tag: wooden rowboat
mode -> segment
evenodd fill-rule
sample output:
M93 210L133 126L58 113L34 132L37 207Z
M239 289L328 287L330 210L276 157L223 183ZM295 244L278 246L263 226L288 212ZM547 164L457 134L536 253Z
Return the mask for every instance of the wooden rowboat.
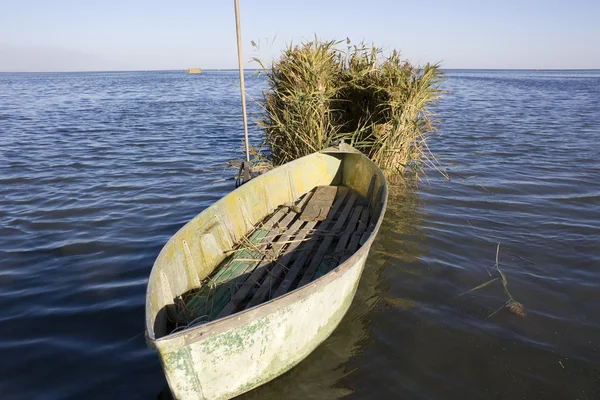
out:
M348 145L342 145L301 158L265 173L233 191L199 214L176 233L163 248L155 262L148 282L146 304L146 333L148 344L158 352L172 394L178 399L221 399L233 397L271 380L295 366L331 334L351 304L370 248L379 228L386 208L388 189L384 174L372 161Z

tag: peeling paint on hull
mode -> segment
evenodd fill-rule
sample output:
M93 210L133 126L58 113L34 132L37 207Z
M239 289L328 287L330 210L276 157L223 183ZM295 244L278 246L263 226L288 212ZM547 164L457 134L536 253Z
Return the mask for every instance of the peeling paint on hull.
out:
M285 175L278 168L264 175L262 182L257 179L246 184L246 192L251 193L251 185L272 184L282 186L283 180L288 185L287 194L281 194L262 214L258 213L254 218L262 218L274 207L296 198L323 182L333 183L335 179L365 195L370 177L374 175L384 190L379 216L373 232L356 253L329 273L305 286L252 308L212 322L169 335L159 335L156 326L160 327L157 310L168 303L169 298L186 289L185 283L174 289L176 283L169 286L170 293L165 289L159 290L159 270L167 275L170 267L176 270L181 267L172 261L185 263L185 257L177 258L167 244L157 259L148 286L146 319L148 344L157 350L172 393L176 399L227 399L248 391L271 380L297 365L333 332L347 311L353 299L372 242L381 224L387 200L387 184L382 172L368 159L348 147L333 153L316 153L287 164ZM236 189L220 201L227 204L227 208L235 210ZM308 176L304 173L308 164L319 175ZM203 213L219 211L218 202L197 217L201 219ZM185 226L170 242L181 235L187 239ZM218 255L203 256L217 263ZM236 236L235 228L230 226L228 236ZM350 176L350 171L366 175L366 177ZM194 251L191 243L188 250L184 248L186 255ZM181 271L187 271L193 263L187 263ZM200 265L200 271L211 270L205 265ZM260 200L254 193L253 205ZM188 279L188 287L196 280Z

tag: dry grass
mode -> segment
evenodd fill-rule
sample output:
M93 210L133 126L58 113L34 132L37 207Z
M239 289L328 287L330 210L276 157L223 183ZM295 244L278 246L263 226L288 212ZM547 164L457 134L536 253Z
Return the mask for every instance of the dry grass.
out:
M430 108L442 94L439 85L443 75L437 64L427 64L421 67L402 60L397 50L386 57L381 49L362 44L342 50L338 41L323 41L315 38L315 40L287 47L279 58L268 69L257 59L267 77L269 89L265 94L263 105L266 117L260 122L266 133L266 142L273 164L279 165L330 146L342 139L370 157L384 170L403 174L408 167L418 174L425 163L431 163L435 161L427 146L427 139L435 129L435 120Z

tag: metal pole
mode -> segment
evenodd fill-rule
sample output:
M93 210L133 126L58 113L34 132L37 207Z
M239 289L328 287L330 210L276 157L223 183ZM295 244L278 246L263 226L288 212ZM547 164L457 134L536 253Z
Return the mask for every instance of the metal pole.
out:
M239 11L239 7L238 0L234 0L234 4L236 21L237 45L238 53L238 58L240 81L240 87L242 102L242 106L244 129L245 144L246 154L246 162L249 163L250 159L249 146L248 133L247 122L246 107L245 94L244 77L244 73L242 57L242 50L241 33Z

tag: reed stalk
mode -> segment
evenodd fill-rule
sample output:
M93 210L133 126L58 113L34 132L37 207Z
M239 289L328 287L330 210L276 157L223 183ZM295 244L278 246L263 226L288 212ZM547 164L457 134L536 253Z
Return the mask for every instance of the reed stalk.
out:
M418 175L426 164L435 164L435 159L426 144L430 134L436 130L436 122L431 107L440 98L442 74L438 64L414 65L400 58L400 52L394 51L387 57L380 48L363 44L348 46L346 50L340 49L341 41L324 41L316 38L295 46L289 45L269 68L257 59L267 77L268 89L263 98L264 118L259 122L266 134L265 143L274 165L279 165L338 143L341 139L360 150L386 171L403 174L408 167Z

